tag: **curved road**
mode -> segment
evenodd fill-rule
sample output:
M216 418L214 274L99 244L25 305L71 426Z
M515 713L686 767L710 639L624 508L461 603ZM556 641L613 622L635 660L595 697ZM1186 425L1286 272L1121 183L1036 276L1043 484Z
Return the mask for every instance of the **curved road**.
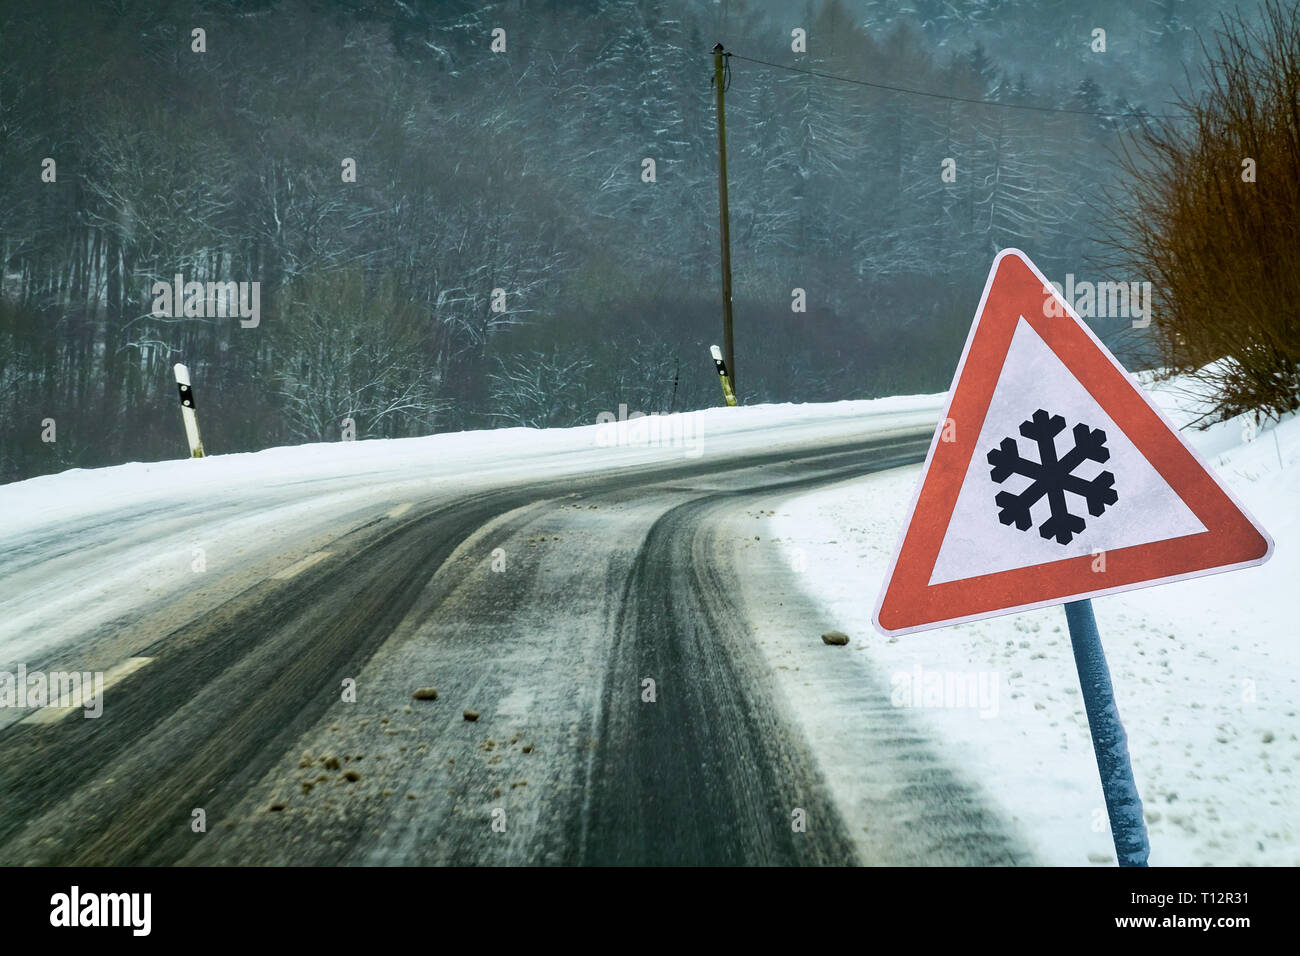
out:
M835 786L834 747L818 756L787 708L757 639L760 633L818 632L818 612L780 570L750 559L745 515L814 486L922 460L929 443L929 431L781 453L640 466L591 477L491 486L343 511L336 524L269 545L184 600L170 594L137 595L132 610L31 667L85 669L90 659L113 680L98 721L48 708L0 718L0 864L715 864L1010 863L1028 859L1020 841L938 757L904 712L890 708L886 684L860 688L862 719L847 745L873 768L871 792L847 798ZM133 518L157 536L174 534L195 516L140 514L70 531L65 561L130 534ZM20 552L7 555L1 586L37 587L42 563ZM419 687L436 687L437 700L412 699Z

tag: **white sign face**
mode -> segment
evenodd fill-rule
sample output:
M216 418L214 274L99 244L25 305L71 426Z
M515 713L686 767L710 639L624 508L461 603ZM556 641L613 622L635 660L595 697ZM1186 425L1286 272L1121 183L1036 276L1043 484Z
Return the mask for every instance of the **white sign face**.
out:
M1203 532L1207 529L1021 316L1017 326L951 520L929 581L934 584ZM1085 458L1070 474L1091 483L1103 472L1111 472L1116 500L1098 517L1091 516L1085 496L1066 489L1063 504L1068 511L1086 524L1067 544L1041 534L1041 529L1052 513L1052 501L1045 493L1030 505L1031 527L1025 530L1001 522L995 498L1001 491L1021 496L1033 483L1032 477L1014 472L1000 483L993 481L987 455L1009 436L1016 441L1019 455L1034 465L1042 460L1038 443L1021 435L1021 427L1039 408L1065 419L1065 428L1049 440L1058 459L1073 450L1072 430L1081 423L1104 432L1105 463Z

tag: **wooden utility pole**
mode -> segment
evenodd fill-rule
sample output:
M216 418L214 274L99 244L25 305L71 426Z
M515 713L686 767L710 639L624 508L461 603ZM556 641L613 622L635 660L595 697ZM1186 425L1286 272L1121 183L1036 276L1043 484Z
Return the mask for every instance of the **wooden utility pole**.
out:
M736 391L736 366L734 356L731 267L730 262L729 218L727 180L724 92L725 62L726 53L722 44L718 43L714 48L714 84L716 92L719 163L719 189L721 256L723 310L723 338L726 366L729 374L732 391Z

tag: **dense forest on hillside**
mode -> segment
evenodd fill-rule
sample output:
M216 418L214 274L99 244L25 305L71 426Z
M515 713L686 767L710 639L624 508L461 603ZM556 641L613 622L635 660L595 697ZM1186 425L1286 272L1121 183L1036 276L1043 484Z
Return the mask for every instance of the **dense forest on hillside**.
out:
M137 3L52 0L38 5L5 4L0 21L0 481L84 466L185 454L171 365L189 364L209 454L339 438L349 417L361 439L483 427L590 424L602 410L674 411L718 404L720 396L707 347L719 339L717 164L711 48L720 40L733 52L727 95L737 368L742 401L819 401L946 388L990 262L1000 247L1020 246L1052 277L1109 278L1098 265L1116 144L1147 109L1156 114L1198 49L1192 28L1214 25L1217 5L1205 2L819 1L791 15L792 4L653 0L476 3L385 0ZM156 315L155 282L259 282L258 324L227 316ZM1128 319L1099 319L1093 324L1122 348ZM806 52L792 51L792 29L806 31ZM1094 51L1094 28L1107 30L1107 51ZM955 159L955 182L940 176L947 158Z

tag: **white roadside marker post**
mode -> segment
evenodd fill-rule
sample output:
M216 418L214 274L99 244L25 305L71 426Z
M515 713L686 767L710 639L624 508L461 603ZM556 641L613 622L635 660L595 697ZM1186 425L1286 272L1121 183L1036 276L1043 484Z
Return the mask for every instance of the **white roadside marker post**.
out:
M711 352L720 380L727 406L737 406L737 399L729 377L728 370L720 349L718 345L711 345Z
M179 391L183 418L188 442L192 458L203 458L204 454L197 422L193 393L187 367L183 364L177 363L174 367L174 372Z

